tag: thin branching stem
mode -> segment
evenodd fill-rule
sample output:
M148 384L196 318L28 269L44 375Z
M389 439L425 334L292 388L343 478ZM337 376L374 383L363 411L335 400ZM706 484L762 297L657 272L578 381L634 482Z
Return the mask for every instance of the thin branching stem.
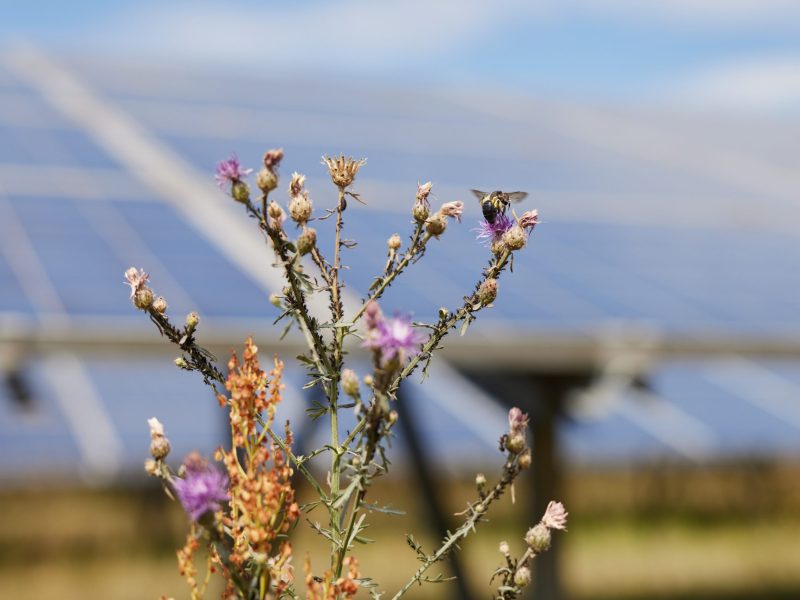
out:
M490 505L503 495L508 486L512 483L520 472L520 468L514 458L510 455L503 469L503 476L484 497L469 508L469 515L464 522L455 532L448 534L442 544L434 554L426 556L422 564L414 574L390 600L397 600L401 597L416 583L422 581L422 577L432 565L444 559L458 544L462 540L475 530L478 523L482 521Z

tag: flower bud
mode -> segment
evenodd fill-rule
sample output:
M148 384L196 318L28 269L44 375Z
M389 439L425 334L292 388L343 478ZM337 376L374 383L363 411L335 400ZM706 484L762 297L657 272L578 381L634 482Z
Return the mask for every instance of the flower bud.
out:
M492 254L496 256L502 254L507 248L505 243L501 237L500 239L494 240L491 245L491 250Z
M521 588L526 586L530 584L532 578L530 569L523 565L518 568L514 575L513 581L516 586Z
M393 424L397 422L399 416L396 410L391 410L388 416L388 419L389 423L393 425Z
M301 232L296 241L296 246L298 251L301 256L305 255L312 251L316 243L316 230L312 228L306 228Z
M163 435L152 436L150 447L150 452L153 458L157 460L162 460L169 454L171 447L167 438Z
M525 435L520 434L509 435L506 441L506 447L510 452L514 454L518 454L525 449L526 444Z
M504 234L502 240L507 247L511 250L518 250L524 247L527 241L527 236L524 229L518 225L514 225Z
M277 293L274 293L270 294L269 299L270 303L276 307L281 307L282 303L282 296Z
M164 314L168 307L166 300L162 296L158 296L153 303L152 308L156 313L160 314Z
M475 482L477 487L480 488L486 485L487 481L485 476L483 473L479 473L476 475Z
M399 235L395 233L388 239L387 243L389 250L397 250L401 247L402 243L401 239Z
M426 231L430 234L437 237L445 231L447 224L446 216L438 211L426 221Z
M273 200L269 204L267 210L268 216L274 219L279 220L283 217L283 210L277 202Z
M148 458L144 464L144 469L147 474L151 476L157 475L158 471L158 463L152 458Z
M294 221L301 225L307 222L311 216L312 212L312 204L306 192L292 197L289 204L289 214Z
M346 395L355 398L359 395L359 381L358 377L354 371L350 369L343 369L341 379L342 389Z
M267 193L277 188L278 184L278 179L276 174L271 170L265 167L258 171L256 178L256 184L261 191Z
M182 357L178 357L174 360L174 364L179 368L188 370L191 368L190 367L187 361Z
M501 541L498 548L499 552L507 556L510 552L509 544L505 541Z
M363 380L364 384L368 387L372 387L374 380L373 376L370 374L368 374L364 376Z
M532 550L537 554L541 553L549 549L551 542L551 534L549 528L540 523L529 529L525 536L525 541Z
M430 209L426 204L420 203L415 203L412 209L412 215L415 221L420 224L424 223L428 218L430 214Z
M154 295L151 289L145 286L138 288L133 297L133 304L138 308L144 310L148 309L152 304L154 300Z
M247 203L250 197L250 193L249 186L243 181L239 180L232 183L231 194L234 200L243 203Z
M526 448L520 455L518 459L518 463L520 468L525 470L531 467L532 461L532 457L530 449Z
M185 323L187 329L192 330L196 328L199 323L199 314L196 312L192 312L187 315Z
M496 279L492 278L488 278L479 286L478 295L481 304L486 305L491 304L496 299L498 287L498 283Z

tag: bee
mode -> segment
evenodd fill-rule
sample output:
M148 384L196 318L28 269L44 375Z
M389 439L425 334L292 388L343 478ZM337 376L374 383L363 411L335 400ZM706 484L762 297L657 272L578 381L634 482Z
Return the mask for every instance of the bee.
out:
M499 215L504 215L511 202L516 202L520 201L528 196L528 192L517 191L508 193L500 191L495 191L488 193L479 190L471 189L472 193L479 199L483 215L488 223L493 224Z

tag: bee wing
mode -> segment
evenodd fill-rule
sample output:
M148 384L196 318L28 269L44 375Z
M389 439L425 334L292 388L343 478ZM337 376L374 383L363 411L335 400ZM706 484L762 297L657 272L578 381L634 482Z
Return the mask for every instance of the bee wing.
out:
M518 202L522 200L528 196L528 192L518 191L513 192L505 194L509 200L514 202Z
M483 200L484 197L487 196L487 193L479 190L473 189L469 190L480 200Z

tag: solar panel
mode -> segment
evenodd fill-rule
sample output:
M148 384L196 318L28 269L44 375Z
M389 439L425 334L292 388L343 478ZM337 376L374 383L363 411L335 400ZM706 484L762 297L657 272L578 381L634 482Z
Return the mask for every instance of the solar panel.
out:
M0 324L21 316L58 317L74 327L116 325L121 337L150 327L129 305L121 272L131 264L150 270L155 290L168 298L173 315L199 309L205 325L252 319L258 328L278 313L265 299L277 278L253 276L270 270L271 255L228 246L187 216L214 201L244 230L253 226L222 193L212 192L213 164L235 150L246 164L255 165L267 146L284 145L287 168L305 169L318 214L335 199L318 157L341 150L371 159L356 183L371 206L352 205L346 215L347 235L358 240L361 248L344 254L354 295L361 296L385 263L385 240L395 231L405 238L412 228L408 214L418 180L434 179L439 202L459 197L468 202L463 224L451 223L443 239L431 241L426 257L385 294L384 309L410 312L418 319L432 319L440 305L455 306L472 287L490 253L473 239L480 208L466 189L509 184L535 192L528 205L551 209L514 265L514 275L503 278L496 306L474 325L474 340L511 339L534 343L539 335L592 339L605 327L631 323L701 341L709 334L757 335L759 340L783 339L795 326L800 300L786 274L795 271L800 252L790 217L797 211L773 185L758 193L760 174L743 168L732 180L721 176L717 163L690 167L670 153L644 152L628 130L609 149L595 139L613 116L598 110L579 115L587 133L565 124L565 111L542 102L510 103L507 113L446 93L347 88L307 82L229 78L228 86L204 74L66 62L66 75L78 77L112 116L143 135L135 140L183 163L164 163L165 176L186 177L205 196L165 197L164 186L114 144L125 144L124 131L112 140L84 125L91 115L78 115L69 94L29 73L24 84L16 73L0 68L0 234ZM751 453L797 453L797 423L779 394L758 404L725 383L741 377L757 378L756 370L715 370L693 364L658 366L652 377L653 397L626 396L599 422L571 420L562 429L567 454L577 462L667 455L683 459ZM188 451L192 431L183 430L180 415L193 412L207 443L219 441L219 414L199 382L156 358L129 357L124 361L81 356L78 365L65 361L28 372L37 396L37 417L28 420L3 398L2 444L31 444L29 454L8 465L8 471L44 465L52 452L73 466L82 460L75 433L58 424L59 402L48 388L47 368L86 375L108 415L109 428L119 437L123 469L139 464L144 419L156 413L165 422L178 452ZM427 439L440 446L444 460L484 456L490 449L468 421L456 419L440 388L409 385ZM759 202L774 203L780 217L755 223L730 211ZM793 361L765 367L779 381L798 386L800 368ZM711 124L705 130L720 143L742 153L741 140ZM332 244L330 231L319 224L320 244ZM501 408L485 418L502 428ZM663 117L679 131L694 125ZM680 437L681 423L696 435ZM478 407L479 393L465 390ZM276 331L254 333L272 340Z

